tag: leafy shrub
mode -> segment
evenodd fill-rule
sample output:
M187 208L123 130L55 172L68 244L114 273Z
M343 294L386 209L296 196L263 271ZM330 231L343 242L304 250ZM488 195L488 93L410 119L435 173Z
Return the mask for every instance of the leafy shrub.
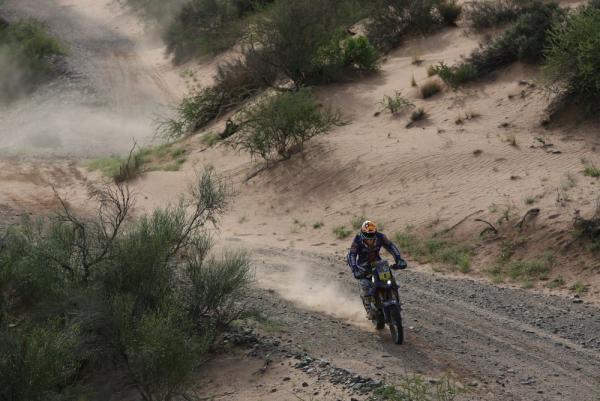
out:
M21 94L29 92L37 86L57 73L58 69L57 63L58 58L65 53L58 41L47 33L44 25L34 20L24 20L13 23L0 25L0 99L5 100L12 100Z
M333 0L304 0L289 2L282 0L277 0L269 13L263 16L254 27L251 37L250 47L254 49L260 49L259 57L263 63L271 66L285 77L294 82L296 88L308 83L325 83L335 80L340 72L344 67L344 56L342 46L344 36L341 32L340 28L343 18L338 8L338 3ZM362 43L357 42L352 44L352 50ZM367 53L362 56L369 56L367 47L363 46Z
M478 29L482 29L504 25L514 21L520 14L524 5L531 1L527 0L482 0L469 3L466 9L466 19L471 27Z
M181 103L175 108L176 116L159 123L159 130L166 138L177 138L196 131L204 126L216 118L230 106L228 95L212 87L200 88L193 91L183 99Z
M444 25L454 23L460 14L460 6L450 0L383 0L378 2L367 28L369 40L378 48L386 51L396 47L400 44L404 36L411 33L427 33Z
M435 81L429 81L421 86L420 89L421 94L424 100L435 95L441 92L442 91L442 87L439 82Z
M406 109L414 106L412 103L403 97L400 91L395 91L394 96L384 95L383 99L379 103L383 109L389 111L393 115L395 115Z
M556 24L549 37L549 43L545 52L546 62L544 66L544 72L549 84L555 86L564 94L574 96L583 103L588 111L597 109L597 103L600 97L600 8L589 7L580 10L567 17L563 23Z
M456 66L448 66L443 62L441 62L437 65L430 66L428 73L439 76L445 83L455 88L478 77L478 71L475 66L468 63L463 63Z
M228 204L228 188L211 170L206 170L198 179L189 196L178 205L156 210L135 220L129 215L134 205L128 189L120 185L96 191L95 198L100 202L98 219L79 217L61 200L64 209L56 217L38 221L25 221L23 225L12 229L5 237L0 254L0 350L1 398L14 401L60 399L88 399L86 387L101 380L109 394L135 390L143 400L171 400L186 395L196 368L202 363L208 349L220 331L241 313L240 295L250 278L248 258L245 253L235 252L220 258L209 256L211 241L204 225L217 221Z
M288 159L295 153L303 150L304 143L315 136L325 133L334 127L344 124L338 113L326 108L322 109L317 103L311 92L305 89L295 92L287 92L276 94L249 108L243 112L240 131L234 143L235 147L261 158L268 162L277 159Z
M442 63L431 70L436 73L448 84L454 87L484 76L500 68L508 65L516 61L521 61L533 63L538 62L542 59L548 31L555 22L561 20L564 12L556 2L544 3L540 1L534 0L517 19L514 25L509 28L499 37L486 46L476 50L463 62L455 66L447 66Z
M444 23L451 26L455 25L462 12L462 5L457 4L456 0L445 0L447 1L442 1L437 5L437 9Z
M358 36L360 37L350 38L345 41L343 51L344 65L349 66L355 66L362 70L374 70L378 68L379 56L377 49L373 46L372 46L367 38L363 36Z
M245 24L242 17L247 13L255 11L257 6L259 7L270 2L269 0L262 0L254 2L245 0L190 0L185 3L169 26L164 35L164 39L169 53L173 54L176 62L181 62L195 56L210 53L216 53L229 48L241 37L245 30Z
M69 385L79 365L75 350L78 344L76 332L71 327L63 328L57 324L50 322L45 326L10 329L6 325L0 326L0 374L2 385L0 389L0 399L4 400L25 401L41 401L58 398L60 393L64 397L63 389Z

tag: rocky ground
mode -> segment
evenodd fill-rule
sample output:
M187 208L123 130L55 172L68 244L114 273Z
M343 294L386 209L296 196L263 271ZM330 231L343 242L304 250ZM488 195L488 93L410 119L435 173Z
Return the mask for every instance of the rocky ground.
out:
M600 308L582 299L537 294L521 289L505 288L465 279L454 279L415 270L402 271L398 275L404 307L405 326L407 333L405 344L398 347L392 343L387 331L377 332L369 326L359 310L356 315L340 314L335 303L357 298L355 284L341 261L334 258L297 251L255 250L256 256L265 262L257 267L257 292L253 304L277 324L276 340L316 359L325 359L340 368L349 369L363 377L372 377L392 384L408 374L420 373L434 379L453 374L472 390L468 399L503 400L596 400L600 390ZM313 293L306 291L306 302L298 302L291 287L304 288L306 282L311 283ZM291 265L300 263L303 267L305 284L295 280ZM310 299L327 292L331 286L336 286L336 294L318 303L311 303ZM286 284L279 281L284 277L291 278Z

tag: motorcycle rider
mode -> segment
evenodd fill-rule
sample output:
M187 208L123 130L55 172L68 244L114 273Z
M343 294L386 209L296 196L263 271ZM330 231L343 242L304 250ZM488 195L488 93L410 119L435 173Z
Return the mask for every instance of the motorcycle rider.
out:
M347 262L351 269L355 278L359 281L360 293L363 303L370 319L372 297L368 295L373 283L367 277L370 271L370 264L377 261L381 260L380 252L382 247L386 249L395 259L395 265L391 268L398 269L404 269L408 266L405 261L401 256L399 249L382 233L378 232L377 226L373 221L367 220L362 224L360 233L355 236L347 256Z

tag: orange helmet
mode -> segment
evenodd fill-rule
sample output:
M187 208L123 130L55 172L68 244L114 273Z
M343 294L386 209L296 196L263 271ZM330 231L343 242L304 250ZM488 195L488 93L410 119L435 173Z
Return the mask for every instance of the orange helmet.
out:
M367 220L362 224L361 229L361 235L363 239L367 240L371 240L375 238L377 231L377 227L375 223L369 220Z

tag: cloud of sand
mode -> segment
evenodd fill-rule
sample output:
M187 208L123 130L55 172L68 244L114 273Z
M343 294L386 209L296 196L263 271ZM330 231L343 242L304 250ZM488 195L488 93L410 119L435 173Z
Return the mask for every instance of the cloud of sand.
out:
M18 63L14 55L14 49L7 45L0 45L0 104L4 104L20 96L25 93L27 88L26 83L26 75L24 71Z
M30 154L48 154L62 156L100 157L126 153L136 141L140 146L149 143L154 137L154 129L151 114L123 115L107 108L73 104L63 105L46 101L42 104L29 106L24 110L15 109L0 127L0 151L5 153Z
M331 315L338 318L359 324L368 324L365 318L365 312L357 288L355 292L350 292L334 281L323 279L309 273L309 267L301 263L286 265L286 272L269 272L267 277L259 277L259 281L275 291L283 298L306 308Z

